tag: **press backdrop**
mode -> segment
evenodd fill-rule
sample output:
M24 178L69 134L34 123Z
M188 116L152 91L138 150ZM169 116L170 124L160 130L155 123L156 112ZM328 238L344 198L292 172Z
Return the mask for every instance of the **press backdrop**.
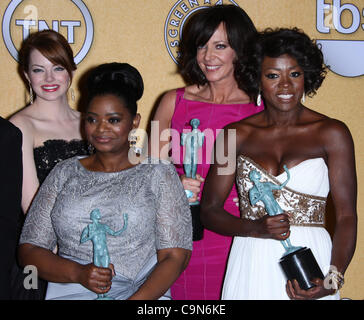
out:
M312 99L307 99L307 106L334 118L344 121L350 129L355 142L358 180L358 207L359 223L357 248L352 262L346 274L346 283L342 291L342 296L354 299L364 299L364 249L364 219L361 208L364 204L363 186L364 182L364 134L363 126L364 106L364 16L364 2L360 0L343 1L337 0L240 0L233 1L201 0L72 0L1 0L0 6L2 37L0 41L0 115L5 118L25 106L28 100L28 89L20 79L17 69L16 52L23 38L31 31L46 28L53 28L62 33L70 42L75 54L78 66L72 85L76 98L74 102L69 98L72 108L79 108L83 76L91 67L101 63L116 61L130 63L140 71L145 81L145 93L139 104L139 110L142 116L141 129L147 129L151 115L160 97L165 91L185 85L176 71L177 46L184 21L189 14L203 6L215 5L217 3L233 3L243 7L255 23L256 27L261 30L267 27L299 27L311 36L322 41L326 56L332 68L317 95ZM332 221L329 226L332 231Z

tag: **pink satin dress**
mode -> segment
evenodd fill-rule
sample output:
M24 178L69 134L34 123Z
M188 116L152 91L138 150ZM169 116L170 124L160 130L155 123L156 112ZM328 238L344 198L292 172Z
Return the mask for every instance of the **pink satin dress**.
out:
M190 119L197 118L201 121L198 129L205 133L204 143L201 149L199 149L199 163L196 171L205 179L211 162L211 153L217 135L223 127L230 123L235 122L259 112L263 110L263 106L257 107L254 103L244 104L216 104L184 99L184 88L179 88L177 92L175 108L171 122L172 134L172 157L177 171L179 175L184 174L183 167L183 146L180 145L180 133L191 131ZM219 300L220 298L227 260L231 244L232 238L220 235L205 229L203 240L193 242L193 249L191 258L188 266L171 288L172 298L176 300ZM237 192L234 184L231 192L224 205L225 210L234 215L239 217L239 210L233 201L233 198L237 197ZM203 183L201 189L203 191Z

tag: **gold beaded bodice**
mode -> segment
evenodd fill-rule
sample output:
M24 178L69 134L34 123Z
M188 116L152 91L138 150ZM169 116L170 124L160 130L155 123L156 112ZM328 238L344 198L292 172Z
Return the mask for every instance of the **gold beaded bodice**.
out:
M311 195L293 190L286 186L280 190L273 190L273 195L283 210L290 215L290 219L291 225L310 226L318 226L322 227L324 223L324 218L326 203L326 197ZM251 205L249 199L249 190L253 187L253 183L249 178L249 174L251 170L257 170L261 175L261 181L263 182L268 181L277 185L282 184L276 177L270 174L263 168L250 159L240 154L237 159L237 172L236 179L240 203L241 218L256 220L267 214L265 210L264 205L261 201L257 202L254 206Z

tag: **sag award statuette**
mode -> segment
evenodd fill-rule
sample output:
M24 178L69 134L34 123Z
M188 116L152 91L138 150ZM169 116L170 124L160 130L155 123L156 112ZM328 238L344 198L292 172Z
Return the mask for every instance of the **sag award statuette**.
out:
M93 222L83 229L80 240L81 244L91 240L93 244L93 262L95 266L100 267L108 268L110 263L110 259L108 250L107 245L107 234L114 236L119 236L127 228L128 216L127 214L123 214L124 224L123 228L118 231L114 231L108 226L99 222L101 218L101 214L99 209L95 209L90 213L90 217ZM109 297L105 294L98 294L97 300L113 300L113 298Z
M290 280L296 279L302 289L307 290L315 286L315 285L309 281L318 278L325 279L320 268L310 249L306 247L302 247L292 246L289 238L281 241L281 242L285 250L285 252L279 262L287 279ZM280 185L276 185L270 182L260 182L261 177L260 173L253 169L249 174L249 177L254 185L249 191L249 198L252 205L255 205L259 200L264 204L266 212L270 215L277 215L284 212L275 199L271 190L281 190L288 182L290 178L289 172L286 166L284 165L284 169L287 174L287 180Z
M197 128L200 124L199 119L195 118L190 121L192 127L192 131L188 133L182 133L181 138L181 145L184 146L185 144L185 153L183 163L185 173L186 177L195 179L196 177L198 158L198 149L202 147L204 140L204 134ZM200 219L200 206L199 201L194 201L196 202L190 203L190 208L192 217L193 235L193 241L197 241L203 239L203 226ZM187 198L191 198L194 194L189 190L185 190Z

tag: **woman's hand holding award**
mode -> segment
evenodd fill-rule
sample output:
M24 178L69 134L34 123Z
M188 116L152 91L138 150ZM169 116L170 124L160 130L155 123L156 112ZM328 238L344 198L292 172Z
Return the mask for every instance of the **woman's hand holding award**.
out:
M90 214L90 216L92 223L86 226L83 230L81 236L80 242L81 244L91 240L93 244L93 264L97 267L109 268L110 262L110 258L107 245L107 234L114 236L118 236L122 234L126 229L128 224L128 214L123 214L124 223L123 228L117 231L113 231L109 226L100 222L101 214L99 209L94 209ZM114 298L108 297L106 293L98 294L96 300L112 300Z
M311 281L316 278L324 279L322 272L315 258L312 253L311 248L292 246L289 237L285 240L280 240L285 250L285 252L279 262L287 279L290 280L296 279L298 282L301 289L307 290L315 286ZM289 172L286 166L284 164L284 169L287 174L287 180L280 185L276 185L270 182L260 182L261 177L260 173L253 169L249 174L249 177L254 185L249 191L249 197L252 207L260 200L263 204L267 213L272 216L280 214L284 212L276 200L273 195L272 190L281 190L288 182L290 178Z
M181 145L185 147L185 151L183 163L185 174L187 178L191 178L196 179L197 166L198 162L198 149L202 147L204 140L204 134L197 128L200 124L199 119L195 118L190 121L192 127L192 131L188 133L181 133ZM200 204L198 200L194 202L190 202L190 206L192 218L193 232L193 241L197 241L203 239L203 226L200 220ZM193 197L193 192L189 190L185 189L186 194L188 199Z

